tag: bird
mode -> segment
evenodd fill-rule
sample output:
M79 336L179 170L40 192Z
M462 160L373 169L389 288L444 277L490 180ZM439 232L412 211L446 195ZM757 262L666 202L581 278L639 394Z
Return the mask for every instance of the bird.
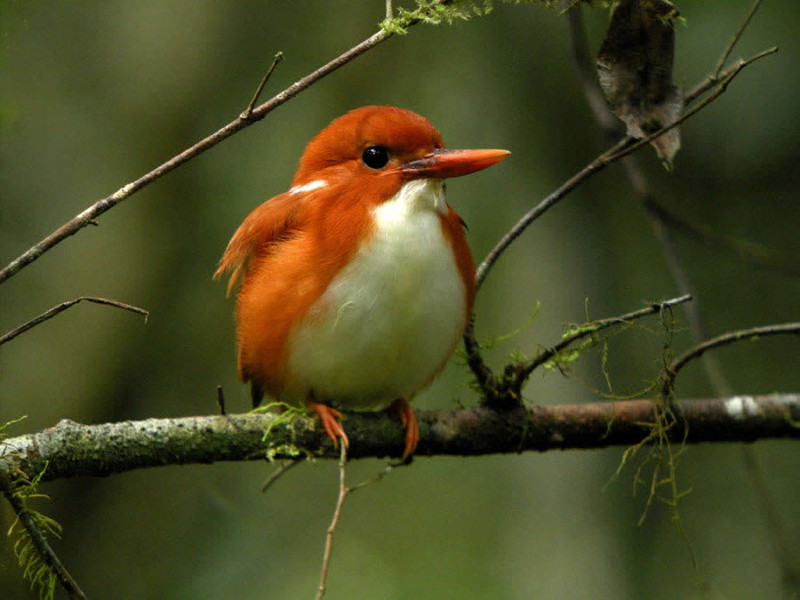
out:
M335 119L306 145L289 190L260 205L247 216L228 243L215 274L217 279L230 272L228 295L236 290L238 376L250 384L254 409L261 403L265 393L280 402L307 408L320 416L324 430L336 448L339 439L346 448L350 444L341 422L344 411L394 411L405 431L404 461L414 453L419 440L419 424L409 401L432 381L450 358L471 316L475 296L474 261L465 236L465 221L446 203L444 180L480 171L506 158L511 153L501 149L447 150L437 129L426 119L409 110L391 106L363 106Z

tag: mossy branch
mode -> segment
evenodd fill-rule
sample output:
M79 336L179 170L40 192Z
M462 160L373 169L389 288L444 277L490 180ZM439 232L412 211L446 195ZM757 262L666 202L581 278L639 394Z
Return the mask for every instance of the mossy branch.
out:
M78 584L64 566L47 541L47 537L60 537L61 529L60 524L43 514L30 509L27 504L28 500L42 495L36 493L36 488L46 469L46 465L36 474L25 474L22 470L11 467L0 458L0 490L18 517L8 531L9 537L16 537L13 547L25 577L39 593L39 597L46 600L52 599L55 595L56 586L59 582L71 599L85 600L86 596ZM0 452L7 447L0 444Z
M334 460L340 458L315 417L300 414L288 420L275 413L159 419L90 425L63 420L55 427L4 441L0 466L8 470L17 468L32 478L44 470L42 481L84 476L103 476L147 467L265 459L270 454L274 459L297 458L297 451L308 457ZM591 449L638 444L650 434L656 410L653 400L639 400L568 405L521 407L503 412L477 407L453 411L418 411L421 439L415 456L468 456L562 449ZM691 443L712 442L748 442L760 439L800 439L800 393L675 401L683 419L666 433L672 441ZM348 413L344 425L350 438L349 459L399 457L404 449L404 435L400 422L386 413ZM264 441L264 432L271 427L270 436Z

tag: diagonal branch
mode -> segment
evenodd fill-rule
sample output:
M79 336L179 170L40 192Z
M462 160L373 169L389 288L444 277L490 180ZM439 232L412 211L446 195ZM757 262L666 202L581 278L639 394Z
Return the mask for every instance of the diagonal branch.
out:
M481 263L476 272L476 280L478 287L482 284L490 269L507 248L530 224L574 189L586 179L613 163L625 157L686 121L715 100L725 92L730 83L745 67L762 58L778 51L778 47L773 47L756 54L747 59L742 59L722 74L709 87L717 87L714 93L673 122L640 139L625 137L601 154L524 215L495 246Z
M86 595L55 553L44 535L37 525L35 520L17 491L8 471L0 467L0 490L7 500L16 514L20 524L25 530L37 553L55 576L70 598L78 600L86 600Z
M564 336L560 342L541 352L533 359L522 367L519 375L526 377L537 368L568 349L574 343L612 326L628 324L640 318L662 312L674 306L685 303L691 300L691 296L687 294L679 297L652 304L644 308L620 316L603 319L578 327L574 332Z
M627 156L621 163L633 189L644 205L653 230L675 283L683 293L693 293L693 288L674 244L672 231L692 236L735 253L757 265L790 274L800 272L798 258L752 242L742 241L718 233L706 227L698 226L679 216L670 214L655 198L639 165L636 156ZM588 44L580 10L571 10L568 17L571 43L580 81L590 107L601 129L613 140L617 136L618 122L611 112L600 90L588 49ZM752 446L741 444L740 449L747 470L757 493L757 499L773 544L774 554L782 569L784 582L798 581L797 568L793 563L785 535L785 531ZM762 1L756 0L746 17L722 53L713 71L706 79L684 95L684 102L690 103L710 89L736 69L736 64L723 71L724 66ZM731 391L720 362L715 355L706 353L702 358L706 373L717 395L729 395ZM687 321L696 341L703 340L706 336L699 303L694 302L686 308Z
M437 0L400 20L395 31L384 28L301 79L256 108L252 106L257 99L266 81L282 55L276 55L272 65L260 85L250 105L233 121L139 178L125 185L112 194L96 202L19 256L0 271L0 284L15 274L59 243L89 225L95 224L95 219L146 186L241 130L261 120L276 108L291 99L323 78L388 39L425 20L427 14L442 6L451 4L453 0ZM387 15L390 7L387 3Z
M498 410L506 410L522 404L522 389L535 369L553 360L575 348L574 344L581 341L585 347L595 345L598 340L596 334L610 327L628 325L641 318L655 314L660 314L678 305L691 301L691 296L687 294L679 297L652 303L641 309L621 315L598 320L571 327L559 342L541 351L532 360L513 362L506 365L503 375L499 380L492 375L491 388L483 390L481 405Z
M112 194L96 202L26 251L0 271L0 284L65 239L73 235L88 225L93 224L95 219L143 188L241 130L259 121L276 108L339 68L391 37L392 33L381 30L290 86L256 108L248 108L233 121L137 179L123 186Z
M721 55L713 72L713 76L720 78L720 74L731 53L743 34L750 22L762 3L762 0L756 0L750 9L747 15L740 25L727 46Z
M710 89L716 88L713 93L692 109L670 124L638 140L628 136L621 139L575 174L557 189L527 212L497 243L478 266L475 273L476 287L479 289L491 269L506 249L537 219L590 177L613 163L629 156L635 151L686 121L722 95L730 83L746 66L778 51L778 47L772 47L740 61L720 73L715 72L688 93L684 99L687 104ZM496 378L481 356L474 331L474 320L470 320L464 335L464 341L468 364L475 375L481 390L487 395L491 394L496 383ZM601 107L599 103L592 103L597 108ZM573 24L573 29L578 25Z

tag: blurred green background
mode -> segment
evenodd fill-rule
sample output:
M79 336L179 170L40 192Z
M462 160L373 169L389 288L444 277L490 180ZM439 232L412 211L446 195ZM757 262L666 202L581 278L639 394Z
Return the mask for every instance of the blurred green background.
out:
M248 391L236 380L232 302L210 276L232 232L254 206L287 188L304 144L334 117L363 104L396 103L430 118L451 147L502 147L513 151L511 159L483 173L448 183L450 203L467 219L473 251L479 260L521 215L607 146L583 98L567 43L566 20L538 7L501 4L489 17L442 27L418 26L346 66L253 126L140 192L9 280L0 292L0 331L6 331L58 303L82 295L104 296L147 308L149 321L107 307L80 305L0 348L0 422L28 415L9 435L38 431L66 418L86 423L216 413L216 385L223 384L231 412L248 409ZM679 508L698 569L663 504L655 504L643 526L636 526L646 498L632 495L632 468L610 483L623 449L472 458L422 458L348 499L338 531L326 598L599 598L780 598L784 592L771 536L737 444L692 446L681 458L678 483L691 491ZM2 2L0 6L0 261L4 265L74 215L236 117L246 106L275 52L286 54L263 95L267 98L374 32L384 10L383 1L219 2ZM325 536L336 494L337 466L322 461L295 469L265 496L258 491L271 466L258 463L151 469L100 479L79 479L42 485L52 500L36 505L65 525L57 550L91 598L313 598ZM671 209L721 232L800 253L798 204L800 3L767 2L733 55L743 57L777 43L782 51L741 73L724 97L683 127L683 148L670 175L648 149L640 157L654 194ZM542 310L531 326L487 355L498 368L513 350L530 353L557 340L568 323L618 314L677 293L645 214L618 165L593 178L532 226L493 269L477 300L477 330L482 340L506 333L526 323L539 301ZM765 271L694 240L678 241L710 333L800 319L799 279ZM687 23L677 28L675 83L689 87L706 75L747 11L749 1L678 3ZM772 338L717 352L736 393L800 391L797 340ZM792 564L800 564L800 456L796 442L754 444ZM663 340L653 319L653 333L633 330L612 340L608 365L615 393L636 392L657 374ZM467 369L456 359L415 406L441 409L474 402ZM597 397L577 380L552 373L535 376L525 392L530 403L589 402ZM0 598L32 598L6 541L0 551ZM681 398L714 395L697 364L677 380ZM582 379L602 386L599 354L588 354L575 369ZM595 49L608 19L600 10L585 14ZM375 459L351 465L352 483L379 471L384 463ZM692 344L685 330L674 337L678 351ZM6 529L13 517L4 504L1 523Z

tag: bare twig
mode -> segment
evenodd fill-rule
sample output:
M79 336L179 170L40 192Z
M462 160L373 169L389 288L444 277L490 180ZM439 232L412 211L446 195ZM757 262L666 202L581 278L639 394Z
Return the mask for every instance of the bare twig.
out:
M83 301L91 302L111 306L136 313L144 316L146 320L149 315L148 311L119 301L95 297L84 296L67 301L55 306L44 313L12 330L0 337L0 345L5 343L45 321L50 319L71 307Z
M261 492L265 492L275 484L280 477L301 462L299 459L289 459L282 462L267 478L262 485Z
M685 93L684 98L685 105L688 105L695 101L698 97L716 86L722 81L726 80L732 74L739 71L744 67L760 59L779 51L778 46L773 46L758 53L747 59L741 59L718 74L711 74L707 78Z
M387 463L383 470L368 478L360 482L349 487L349 494L368 486L381 480L393 470L397 466L404 466L410 464L409 460L404 462L395 464L393 463Z
M743 68L764 57L778 51L777 47L773 47L739 62L726 71L724 77L713 85L717 86L715 92L698 105L667 126L661 128L646 137L635 139L628 137L622 139L592 161L585 167L523 216L501 239L480 264L476 272L476 283L479 288L493 265L512 242L534 221L589 177L651 142L673 128L678 126L704 108L726 91L728 85Z
M770 48L736 64L719 83L715 92L691 110L683 114L679 119L647 136L637 140L626 136L596 158L522 217L501 239L480 264L476 272L476 283L479 288L493 265L512 242L534 221L563 198L585 180L591 176L649 143L693 116L719 97L725 90L734 77L746 66L763 57L776 52L778 48Z
M69 597L73 599L86 600L86 595L55 553L44 535L40 530L24 502L16 492L14 484L5 468L0 468L0 489L14 511L20 523L27 533L31 542L44 563L55 575L58 581L67 593Z
M249 118L262 92L264 87L271 76L278 63L283 60L283 53L279 51L275 55L271 64L267 72L261 81L255 93L248 106L241 116L245 119Z
M476 283L479 289L489 272L489 271L509 245L533 222L590 176L602 170L612 162L611 157L616 160L624 155L619 153L634 142L630 137L618 142L596 158L525 214L501 239L487 255L476 270Z
M673 278L682 292L695 295L672 238L671 231L678 231L701 239L748 258L755 264L791 274L797 273L797 257L766 248L758 244L731 239L706 228L699 227L667 211L651 193L636 156L629 156L622 160L622 165L634 191L638 194L645 208L652 227ZM569 18L571 43L581 82L589 105L602 129L612 138L617 135L618 123L609 109L601 92L589 53L580 9L571 11ZM758 493L759 504L787 585L797 588L797 569L792 563L778 513L752 446L740 445L746 468ZM687 105L713 87L736 69L736 64L723 72L722 68L762 0L757 0L723 52L712 74L683 96ZM706 373L718 395L730 395L731 390L717 355L707 353L702 358ZM706 338L700 304L694 301L685 308L689 326L697 343Z
M59 243L88 225L94 223L95 219L146 186L241 130L264 118L268 113L306 89L324 77L391 37L392 33L381 30L311 73L297 81L271 99L250 111L242 114L238 118L137 179L125 185L112 194L96 202L26 251L0 271L0 283L5 281Z
M778 47L771 47L752 56L747 59L741 59L727 71L725 76L718 80L715 90L706 98L690 110L682 114L680 118L645 137L638 139L630 145L620 150L617 155L609 156L609 163L630 154L641 147L650 143L665 133L677 127L713 102L723 94L732 80L747 66L765 57L778 52Z
M333 538L345 500L351 493L381 480L397 466L389 463L383 470L353 486L346 486L347 447L341 443L339 463L339 486L338 495L332 519L327 531L319 584L316 595L314 600L321 600L326 590L326 584L332 550Z
M340 447L339 472L339 490L333 517L326 533L326 540L324 552L319 585L315 596L315 600L321 600L325 592L328 571L332 549L333 539L336 527L338 523L344 502L350 490L347 487L345 482L346 472L347 450L346 444L342 443Z
M679 356L668 366L664 384L664 391L668 394L672 389L675 378L680 370L692 360L701 356L709 350L727 345L747 339L778 335L795 335L800 336L800 322L769 325L731 332L713 338L697 345Z
M733 36L728 45L723 52L713 72L713 76L718 78L733 49L738 42L753 17L760 6L762 0L756 0L745 18Z

